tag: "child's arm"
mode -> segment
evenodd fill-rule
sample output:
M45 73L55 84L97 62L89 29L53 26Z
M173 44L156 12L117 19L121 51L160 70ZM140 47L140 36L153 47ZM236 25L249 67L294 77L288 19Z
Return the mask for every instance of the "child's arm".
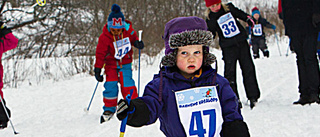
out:
M1 29L2 33L6 33L3 35L5 36L1 38L1 42L3 43L3 47L4 51L2 52L5 52L12 49L16 48L18 44L18 39L12 34L11 30L7 29L3 30L2 31Z
M152 82L151 82L146 86L143 97L141 97L131 100L130 106L128 106L128 111L133 113L128 115L127 124L131 126L138 127L139 127L153 123L157 120L160 114L162 108L162 104L158 100L158 94L157 92L159 88L157 85ZM122 112L121 108L125 108L121 105L121 101L119 101L118 106L117 115L118 119L122 120L122 119L126 117L127 115L126 111L122 111L125 113L120 113Z
M265 18L261 18L261 24L266 27L269 28L274 29L275 31L276 27L276 26L267 21Z
M246 13L240 9L239 9L232 4L233 3L228 3L228 6L232 14L235 18L238 18L246 22L247 22L250 16L250 15Z
M219 84L220 101L222 109L222 113L224 121L223 125L222 126L222 132L224 137L249 137L250 135L249 130L246 123L243 121L243 117L241 115L240 110L238 107L238 100L235 94L231 88L228 81L224 78L220 76L216 79L220 81Z
M108 52L109 47L108 45L108 41L111 45L112 43L112 42L107 40L106 36L103 35L105 34L101 34L99 38L99 39L96 50L96 62L94 66L96 68L102 68L104 64L104 60Z

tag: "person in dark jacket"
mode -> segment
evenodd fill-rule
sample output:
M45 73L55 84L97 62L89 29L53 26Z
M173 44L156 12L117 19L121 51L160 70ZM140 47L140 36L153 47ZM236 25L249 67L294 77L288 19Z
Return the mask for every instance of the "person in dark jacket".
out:
M3 28L4 24L3 22L0 22L0 60L2 57L3 53L4 53L17 47L18 43L18 39L13 35L11 29L4 27ZM1 61L0 62L0 93L1 97L0 102L0 129L6 128L9 120L8 116L11 117L11 112L9 108L7 108L5 99L4 98L2 90L3 86L3 79L2 81L3 75L3 67ZM8 115L7 114L8 112Z
M320 84L319 77L320 77L319 66L316 56L317 38L320 26L320 0L282 0L283 22L285 26L285 34L291 38L291 44L294 48L296 54L298 71L299 85L298 87L300 95L300 99L292 104L298 104L302 105L309 104L316 102L320 102L319 99L319 88Z
M252 10L252 13L253 19L255 23L254 27L252 28L249 26L247 27L249 32L248 32L251 36L251 38L253 54L254 59L258 58L260 57L259 53L259 49L264 53L262 54L266 57L269 57L269 52L268 48L266 44L265 34L264 31L264 27L271 28L274 30L276 29L276 26L270 23L264 18L261 17L259 9L256 7L255 6Z
M254 22L250 15L235 7L232 3L224 4L221 3L221 0L205 0L207 8L206 15L206 21L208 28L208 30L212 32L214 36L218 32L219 39L219 43L222 50L223 59L225 64L224 75L229 81L231 86L233 90L239 99L236 78L236 71L237 61L239 61L240 66L242 70L243 81L247 97L250 102L250 107L253 108L257 102L260 96L260 91L256 77L255 67L253 62L248 43L247 38L247 33L244 27L240 23L237 19L240 19L247 22L250 27L254 26ZM241 102L239 102L239 103L241 107Z
M159 119L161 124L160 129L166 137L182 137L196 135L201 136L243 137L250 137L247 125L245 123L238 107L238 101L227 80L217 73L217 69L213 69L210 64L215 63L217 58L209 52L209 46L213 46L213 37L211 32L207 31L206 21L198 17L179 17L173 19L166 23L163 38L165 41L165 55L160 62L163 66L158 74L154 76L153 80L148 83L145 88L143 97L139 97L130 101L130 106L126 100L120 100L118 103L117 116L120 121L128 115L127 124L131 126L138 127L151 124Z

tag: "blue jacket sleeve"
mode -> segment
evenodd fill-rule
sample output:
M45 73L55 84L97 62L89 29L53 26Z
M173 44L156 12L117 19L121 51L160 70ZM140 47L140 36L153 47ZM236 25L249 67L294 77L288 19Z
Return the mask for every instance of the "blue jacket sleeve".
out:
M159 85L157 81L159 81L159 79L156 79L150 82L146 85L143 97L141 99L146 103L149 110L150 111L149 120L147 124L151 124L155 122L159 116L161 112L163 106L163 102L161 102L157 99L159 99Z
M238 100L235 94L230 86L229 82L224 78L222 76L218 75L217 80L218 85L219 83L219 94L220 102L222 110L222 114L223 116L224 122L228 122L238 120L243 120L243 118L238 107Z

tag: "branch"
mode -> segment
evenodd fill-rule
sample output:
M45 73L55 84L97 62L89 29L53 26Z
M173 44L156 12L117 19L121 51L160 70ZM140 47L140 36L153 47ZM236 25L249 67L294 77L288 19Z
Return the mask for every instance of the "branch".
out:
M7 27L10 29L14 29L22 27L26 25L34 23L38 21L42 21L48 16L43 16L45 17L37 18L36 18L32 20L23 22L19 24L15 24L15 25L11 27Z
M1 15L0 16L2 16L2 11L7 0L3 0L3 2L1 6L0 11Z

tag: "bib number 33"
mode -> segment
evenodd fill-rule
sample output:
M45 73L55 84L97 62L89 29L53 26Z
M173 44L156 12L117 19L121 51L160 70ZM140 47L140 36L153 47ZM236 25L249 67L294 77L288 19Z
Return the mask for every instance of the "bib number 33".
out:
M228 13L222 16L218 19L218 23L222 31L224 37L229 38L230 38L240 33L240 32L237 26L236 22L231 13Z

